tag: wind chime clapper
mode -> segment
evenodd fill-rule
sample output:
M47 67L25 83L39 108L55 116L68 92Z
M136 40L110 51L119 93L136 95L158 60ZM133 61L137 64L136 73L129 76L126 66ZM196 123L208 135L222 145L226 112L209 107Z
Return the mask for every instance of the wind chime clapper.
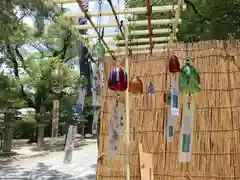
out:
M131 103L132 101L133 103L133 98L135 99L137 96L143 93L143 83L139 77L138 76L134 76L129 83L129 89L128 89L130 93L132 93ZM133 143L135 141L136 133L136 123L137 119L136 114L136 109L133 109L133 104L132 102L132 106L131 109L132 107L133 117L132 115L133 123L133 132L132 139ZM135 107L138 105L134 105Z
M117 97L115 106L113 107L112 114L112 118L109 123L109 141L108 154L111 155L116 155L117 153L117 141L123 134L124 129L123 114L123 109L122 104L123 103L119 102L119 97L118 92L126 91L128 87L128 79L127 74L122 67L118 64L111 70L110 75L108 81L108 88L113 91L117 92Z

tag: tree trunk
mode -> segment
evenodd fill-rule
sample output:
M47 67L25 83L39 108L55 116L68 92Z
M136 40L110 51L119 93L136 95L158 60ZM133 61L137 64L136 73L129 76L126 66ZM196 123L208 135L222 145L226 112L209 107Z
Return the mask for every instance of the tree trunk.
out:
M9 123L10 124L5 124L4 133L4 139L3 152L11 152L12 146L12 139L13 129L13 125Z
M35 133L33 133L32 137L29 139L27 143L30 144L39 142L38 141L38 133L39 135L38 131L38 127L35 128Z
M40 148L44 145L44 129L46 126L46 124L42 123L38 123L37 128L38 126L38 134L37 139L38 137L37 142L37 147Z

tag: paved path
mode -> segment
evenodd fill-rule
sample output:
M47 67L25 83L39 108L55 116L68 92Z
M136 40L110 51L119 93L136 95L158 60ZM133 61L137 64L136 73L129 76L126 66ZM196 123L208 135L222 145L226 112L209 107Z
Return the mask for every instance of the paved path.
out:
M71 163L67 164L63 164L63 160L64 152L54 152L46 156L27 159L16 161L7 164L0 164L0 180L96 180L97 156L97 145L96 143L90 144L82 147L73 151L73 159Z

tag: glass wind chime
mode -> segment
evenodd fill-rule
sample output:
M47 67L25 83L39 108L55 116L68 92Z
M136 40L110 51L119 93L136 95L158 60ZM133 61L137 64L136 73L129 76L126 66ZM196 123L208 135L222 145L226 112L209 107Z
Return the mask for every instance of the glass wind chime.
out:
M129 93L130 91L135 99L138 95L139 95L143 93L143 83L139 77L138 76L134 76L129 83ZM137 124L136 110L132 110L133 112L133 127L132 132L133 132L132 136L132 140L134 143L136 136L136 122ZM132 106L133 108L133 103Z
M179 97L179 91L178 80L177 78L180 71L180 64L178 59L176 55L172 55L169 60L169 64L168 66L170 74L170 85L167 93L164 94L164 101L167 105L171 107L170 109L171 110L167 112L167 138L169 142L172 142L174 138L174 121L176 116L179 116L179 101L178 103Z
M98 126L98 122L100 111L100 97L101 91L103 87L103 73L104 69L103 68L103 62L105 58L105 48L103 44L101 42L101 38L99 38L97 43L93 45L91 54L93 59L93 61L91 61L92 77L92 105L94 109L93 121L92 128L92 132L93 134L97 134ZM102 4L100 0L99 3L99 11L101 15L101 9ZM100 27L101 21L100 23L101 17L102 16L100 16L98 20L98 27ZM101 32L101 28L99 28L99 32ZM103 33L103 28L102 30L102 35Z
M180 64L176 55L172 55L169 61L169 71L171 74L171 82L167 93L164 94L164 102L170 106L170 110L167 114L167 138L169 142L172 142L174 138L174 121L176 117L180 115L179 110L179 92L183 93L183 100L186 96L188 99L183 101L182 124L181 123L180 149L179 162L191 162L192 146L192 136L193 132L194 114L195 109L194 105L191 101L191 96L195 93L200 92L201 88L200 87L200 76L198 70L194 66L190 64L190 58L188 54L188 47L186 43L186 61L184 66L180 70Z
M112 110L112 118L109 123L109 142L108 153L111 155L116 155L117 149L117 140L122 136L124 132L123 113L123 104L121 103L119 103L119 95L117 95L117 98L116 103ZM128 87L127 74L122 67L118 64L117 66L113 68L110 74L108 81L108 88L113 91L118 92L125 91L127 88Z
M185 65L181 68L180 73L179 82L180 90L187 98L184 103L183 106L182 119L180 143L180 150L179 161L182 162L189 162L191 161L192 151L192 141L193 131L194 119L195 107L191 97L192 95L193 94L201 91L200 84L200 76L198 71L194 66L190 64L190 58L188 54L188 45L186 42L186 58Z

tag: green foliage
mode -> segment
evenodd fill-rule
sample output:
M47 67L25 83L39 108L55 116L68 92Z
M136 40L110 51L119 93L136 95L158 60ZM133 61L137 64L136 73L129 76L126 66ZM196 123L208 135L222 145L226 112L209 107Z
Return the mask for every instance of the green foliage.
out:
M1 0L0 3L1 8L0 15L0 26L5 28L1 28L0 33L0 42L2 41L6 41L10 38L9 37L13 36L16 30L22 23L22 19L27 16L36 17L47 18L53 20L56 15L55 11L54 13L52 6L51 8L47 8L43 0L10 0L12 1L6 0ZM36 25L41 28L41 22L37 22Z
M14 132L13 135L15 139L19 139L19 138L23 139L27 139L32 137L35 131L36 125L36 121L34 117L35 116L26 116L22 118L22 120L17 121L14 128Z
M59 16L49 24L44 26L44 31L40 30L40 34L36 35L40 27L38 25L34 28L30 27L22 22L18 22L15 29L7 39L3 41L0 48L0 52L3 58L1 60L12 71L11 75L4 75L0 76L0 81L2 77L3 79L1 86L5 87L0 90L1 93L0 98L0 106L6 107L10 104L15 104L16 107L34 107L37 113L38 113L42 107L47 111L52 112L53 100L58 99L60 100L60 121L66 121L67 114L72 105L76 103L76 97L77 89L80 84L86 84L86 79L82 77L79 77L79 71L71 68L77 64L78 50L77 43L78 37L75 35L77 34L72 28L72 22L67 21L63 16ZM15 131L18 136L27 138L31 137L35 129L34 127L36 122L23 120L18 122ZM57 78L52 74L59 69L62 71L62 78L63 88L62 92L57 93L53 91L53 81ZM9 104L9 99L13 100ZM36 15L45 16L40 14ZM3 98L6 101L2 101Z
M226 39L229 33L233 35L233 37L240 37L240 30L239 32L240 25L240 0L231 0L233 1L225 0L218 1L210 0L190 0L192 1L185 0L187 5L187 9L182 13L181 17L183 21L180 26L180 31L178 35L178 40L187 40L190 36L195 36L202 40L215 39ZM156 19L173 18L173 13L156 13L152 15L152 19ZM129 6L132 7L139 7L137 6L144 7L145 5L145 0L135 1L129 1ZM155 5L171 5L173 1L165 1L150 1ZM147 15L138 15L137 18L139 20L147 19ZM145 26L143 27L137 27L139 30L148 28ZM134 38L143 38L148 36L138 36ZM153 26L156 28L159 26Z
M14 107L21 107L25 105L24 101L21 99L20 95L20 91L18 81L10 76L4 75L2 72L0 75L0 108L5 109L2 107L5 107L11 104L13 104Z

